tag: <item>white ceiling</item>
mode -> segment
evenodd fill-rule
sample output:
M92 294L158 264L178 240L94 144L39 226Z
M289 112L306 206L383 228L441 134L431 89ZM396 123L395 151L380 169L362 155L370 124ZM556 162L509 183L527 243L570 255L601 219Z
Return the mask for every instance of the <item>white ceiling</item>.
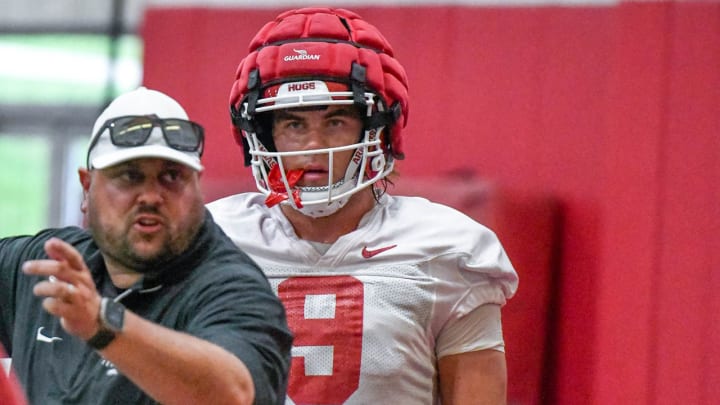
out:
M53 31L57 30L80 31L106 31L112 20L114 0L0 0L0 32ZM120 0L123 5L123 19L126 30L135 31L147 2L146 0Z
M117 1L123 4L123 30L135 32L141 21L144 10L149 4L160 7L250 7L254 8L281 7L291 8L318 4L317 0L0 0L0 32L65 31L107 31L112 21L113 4ZM336 0L326 3L338 7L369 6L395 6L425 4L443 4L489 6L525 6L558 5L570 6L607 5L616 4L623 0Z

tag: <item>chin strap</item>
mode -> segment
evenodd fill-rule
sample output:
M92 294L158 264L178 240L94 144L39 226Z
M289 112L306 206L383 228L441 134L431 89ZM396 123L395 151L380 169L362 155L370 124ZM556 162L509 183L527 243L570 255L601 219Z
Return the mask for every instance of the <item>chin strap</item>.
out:
M274 164L268 176L269 187L271 191L264 202L268 207L272 207L288 199L289 198L287 189L283 180L283 176L281 172L278 164ZM292 193L294 203L298 208L302 208L302 204L300 198L300 190L295 188L295 186L302 176L305 171L301 169L288 170L286 176L288 185L293 190Z

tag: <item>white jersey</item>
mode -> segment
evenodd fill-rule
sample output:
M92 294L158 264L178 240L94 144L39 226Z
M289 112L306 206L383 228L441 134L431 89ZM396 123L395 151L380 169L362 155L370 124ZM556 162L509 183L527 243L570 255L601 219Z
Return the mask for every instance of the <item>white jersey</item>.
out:
M418 197L383 196L378 204L363 217L357 230L340 237L323 255L307 241L299 239L278 206L269 209L264 203L265 197L258 193L243 193L207 204L215 220L235 242L261 266L286 308L289 326L295 335L287 404L438 404L436 369L439 349L436 345L446 327L483 304L491 303L503 305L517 288L517 276L501 245L493 232L456 210ZM477 349L475 333L469 333L466 340L450 339L456 347L443 348L443 353L457 353Z

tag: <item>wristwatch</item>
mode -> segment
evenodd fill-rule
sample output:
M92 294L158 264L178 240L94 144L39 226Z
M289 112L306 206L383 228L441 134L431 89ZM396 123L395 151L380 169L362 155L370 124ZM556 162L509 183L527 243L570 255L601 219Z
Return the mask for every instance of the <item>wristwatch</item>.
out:
M86 342L90 347L96 350L102 350L112 342L115 338L117 333L122 331L124 320L125 307L121 304L109 298L102 297L98 319L100 327L97 333Z

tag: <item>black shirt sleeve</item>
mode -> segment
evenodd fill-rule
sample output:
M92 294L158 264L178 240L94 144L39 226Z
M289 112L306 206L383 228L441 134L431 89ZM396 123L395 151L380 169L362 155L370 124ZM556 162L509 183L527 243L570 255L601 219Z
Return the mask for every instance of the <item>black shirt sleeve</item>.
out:
M284 308L263 277L253 274L261 271L253 269L254 264L236 262L233 266L245 266L253 270L249 272L235 272L230 268L222 266L215 279L212 287L199 289L192 297L193 303L190 307L197 310L188 324L188 332L196 336L214 343L222 347L237 356L248 368L253 377L255 387L257 404L280 404L284 403L292 340L292 336L287 326ZM193 289L202 283L195 283Z
M12 336L14 319L15 319L15 305L16 287L21 269L26 257L26 253L31 246L32 238L27 236L22 237L13 237L0 239L0 341L10 356L12 352L12 345L10 337Z

